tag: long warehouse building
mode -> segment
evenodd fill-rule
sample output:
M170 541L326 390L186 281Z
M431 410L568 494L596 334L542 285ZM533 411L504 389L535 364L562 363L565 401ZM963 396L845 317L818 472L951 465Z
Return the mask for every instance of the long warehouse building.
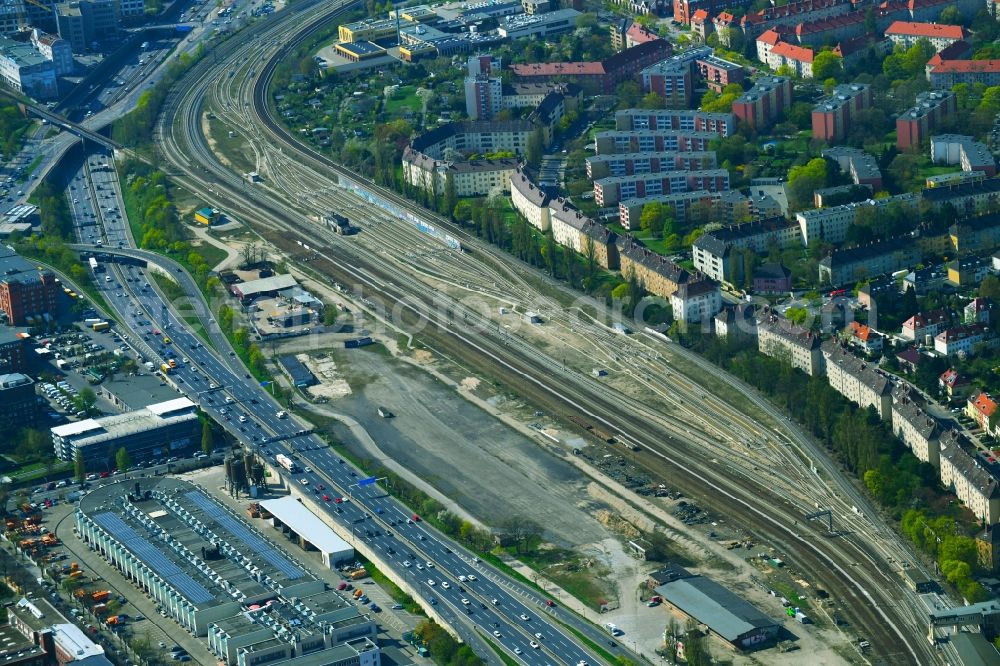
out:
M377 628L374 621L245 522L196 485L168 477L106 484L84 495L76 510L76 524L79 536L163 608L165 612L193 635L207 637L209 650L231 666L252 666L265 663L280 663L292 666L380 666L380 652L375 642Z

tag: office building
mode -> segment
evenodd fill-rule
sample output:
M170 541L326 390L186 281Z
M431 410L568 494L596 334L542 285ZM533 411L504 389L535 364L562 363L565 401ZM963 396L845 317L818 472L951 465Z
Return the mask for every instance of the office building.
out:
M54 427L51 431L56 456L65 461L74 461L79 451L86 467L90 472L113 468L117 451L125 447L132 460L145 460L170 457L185 451L191 451L200 444L201 429L197 405L186 398L179 398L121 414L94 419L87 419Z
M55 67L52 61L47 59L33 48L31 44L20 42L4 37L0 37L0 81L13 90L33 98L41 100L58 97L58 88Z
M502 18L497 29L500 36L506 39L514 40L529 37L540 37L567 32L575 29L576 19L582 14L571 7L541 14L519 14Z
M52 61L57 76L65 76L73 73L75 66L70 43L57 35L48 34L35 29L31 32L31 43L40 54L48 60Z
M84 53L98 49L103 45L113 45L119 40L120 20L118 3L113 0L73 0L56 5L56 20L59 36L70 43L73 53Z

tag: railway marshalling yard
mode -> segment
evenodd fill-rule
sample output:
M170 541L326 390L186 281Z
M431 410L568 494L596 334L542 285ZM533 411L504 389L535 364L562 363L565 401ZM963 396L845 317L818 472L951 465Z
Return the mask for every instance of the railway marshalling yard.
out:
M319 274L349 275L404 295L418 284L422 295L435 294L441 303L439 320L474 337L477 331L504 332L512 358L525 359L568 390L558 398L532 380L518 384L518 396L511 389L512 366L489 368L469 350L447 345L439 333L415 336L428 349L404 351L429 370L451 379L441 390L461 400L453 386L466 386L465 395L484 404L484 413L495 413L533 444L519 464L534 464L546 450L569 465L587 492L580 508L595 519L609 514L636 512L635 520L669 527L670 500L643 497L633 490L659 487L692 495L715 519L695 527L681 523L675 527L679 545L729 539L722 515L757 525L776 539L740 553L743 558L786 545L797 551L801 567L840 581L830 587L830 602L812 607L819 627L793 628L799 636L823 636L851 657L849 642L869 631L878 633L888 661L907 661L925 628L898 572L899 563L914 561L909 550L873 510L854 484L847 482L810 441L771 406L697 359L659 338L642 333L626 336L615 333L595 302L576 297L493 248L471 241L469 253L448 250L407 223L338 189L329 171L272 139L244 101L251 98L253 69L275 45L261 41L249 45L235 76L215 79L201 111L243 128L241 152L251 157L263 179L260 192L315 225L305 231L242 208L258 233L320 283L330 283ZM586 395L597 390L632 418L617 423L628 431L632 420L644 423L642 451L634 452L601 443L567 418L567 396ZM366 311L388 345L400 340L379 309L383 294L352 295L353 308ZM315 220L332 210L346 214L362 231L347 240L322 229ZM840 537L826 537L822 526L798 522L818 504L833 510ZM897 626L877 622L879 611L861 600L869 590L892 598ZM864 627L842 627L842 634L822 623L824 615L846 606L848 615L868 615ZM618 579L618 603L625 609L636 585ZM744 568L730 585L754 585L750 575L771 582ZM785 573L807 595L817 581ZM472 487L485 485L477 469L462 470ZM524 323L523 312L538 311L544 323L534 327ZM692 548L691 559L708 565L714 562ZM590 378L595 367L607 371L605 378ZM614 484L632 478L633 491ZM867 517L851 513L853 505L864 507ZM493 369L507 382L494 386ZM725 557L722 546L702 545ZM658 639L638 647L651 652ZM788 569L796 567L796 558L788 556ZM633 509L614 506L627 499ZM408 448L420 453L420 441ZM622 578L613 567L609 578ZM726 574L721 562L714 573ZM608 409L590 397L595 408ZM456 448L469 445L456 438Z
M545 526L547 541L573 554L575 572L555 564L541 573L547 589L600 623L612 621L626 632L624 639L652 657L670 617L662 608L647 608L640 595L654 563L635 559L627 542L652 529L668 535L680 557L780 618L782 605L766 589L782 590L778 597L798 594L817 621L814 626L794 626L796 652L766 651L768 663L800 663L802 653L814 655L818 663L847 663L861 658L850 644L856 635L848 627L842 632L834 627L835 602L825 603L815 597L816 582L791 567L775 570L757 556L763 553L783 555L725 520L725 507L708 507L694 518L703 522L689 526L677 512L689 498L679 496L669 476L655 476L635 465L637 453L599 440L558 415L539 414L535 406L483 376L471 375L466 365L424 347L408 348L405 339L365 312L365 303L297 270L307 287L350 311L354 328L381 331L380 342L392 354L370 350L317 349L313 338L292 339L275 347L277 352L314 354L316 362L336 369L320 376L321 381L350 386L350 392L338 388L328 403L307 408L314 415L347 414L362 425L388 459L426 481L480 522L497 527L508 513L528 516ZM566 370L588 375L595 366L609 371L602 381L632 406L662 415L663 421L689 437L697 437L723 461L740 457L744 475L783 466L789 492L801 492L806 478L794 464L794 455L773 433L778 424L747 402L739 411L695 385L657 348L647 349L591 318L586 328L554 302L536 298L527 306L511 297L513 283L491 282L479 290L469 271L453 264L469 261L465 255L441 248L415 231L399 245L410 245L406 257L433 279L433 286L490 315L512 335L543 347L563 349ZM392 228L383 221L364 224L359 206L347 214L362 224L363 232L351 240L385 249L378 230ZM376 457L340 424L332 431L360 457ZM559 592L559 584L586 591L588 607ZM521 313L528 309L541 313L543 324L527 325ZM749 539L753 547L727 550L727 543ZM377 415L377 406L387 406L396 416L385 420ZM708 410L718 410L715 423L706 421ZM594 609L604 600L609 611L601 615ZM752 664L764 654L738 658ZM522 281L523 294L532 294Z

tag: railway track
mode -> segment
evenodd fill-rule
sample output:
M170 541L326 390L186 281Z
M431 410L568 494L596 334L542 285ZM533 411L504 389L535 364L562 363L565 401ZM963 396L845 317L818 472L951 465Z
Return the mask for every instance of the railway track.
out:
M327 237L307 215L296 213L294 204L286 208L272 203L272 196L247 187L240 177L221 166L202 136L200 119L206 95L233 64L248 71L239 84L230 83L229 99L245 94L252 83L252 105L230 105L233 120L242 120L259 138L280 143L283 155L264 152L257 157L269 169L280 170L288 159L315 166L337 177L346 173L335 164L301 146L277 123L267 99L267 85L281 56L321 28L340 8L327 8L297 27L281 28L266 34L268 43L278 39L284 45L261 65L256 54L268 54L262 43L216 55L219 63L200 63L172 92L157 127L167 160L182 172L183 183L209 200L218 201L254 225L270 242L291 255L304 253L299 243L309 245L311 266L347 285L363 285L368 297L384 313L394 313L393 323L405 329L425 325L423 337L441 353L466 364L483 367L536 404L553 407L553 413L577 413L644 446L635 462L658 472L670 470L670 483L693 497L704 497L716 506L723 497L728 519L753 526L760 536L788 554L802 570L812 572L846 604L845 613L890 663L935 663L934 655L927 648L914 619L894 605L893 591L900 583L889 578L876 566L880 556L857 541L835 543L809 526L792 529L802 511L782 497L763 492L759 480L733 475L707 462L697 437L687 437L643 411L624 420L618 403L588 383L558 372L551 359L525 350L522 345L480 329L474 338L463 333L464 322L448 315L422 289L397 285L400 277L377 253L363 252L343 240ZM509 263L477 251L476 260L485 261L492 276L503 278ZM729 408L734 429L746 435L760 430ZM332 191L318 186L307 192L306 201L321 199ZM379 192L399 205L412 209L411 203L389 193ZM248 62L257 62L260 72L250 77ZM476 243L475 239L463 233L456 233L463 242ZM527 286L522 279L504 286L515 288ZM728 430L715 426L705 437ZM253 42L264 42L260 31ZM448 279L444 271L434 277ZM714 408L725 413L725 404Z

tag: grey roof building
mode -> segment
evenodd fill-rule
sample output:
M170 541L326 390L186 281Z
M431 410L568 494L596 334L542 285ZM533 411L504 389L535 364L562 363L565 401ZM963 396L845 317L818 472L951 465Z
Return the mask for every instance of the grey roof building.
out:
M303 387L310 386L316 383L316 378L312 372L300 361L295 356L289 355L279 357L278 361L282 368L289 376L296 387Z
M767 642L777 636L780 625L749 603L714 581L701 576L687 576L665 583L655 588L657 593L673 606L703 624L707 625L711 631L737 647L750 648Z
M74 461L77 451L81 452L86 468L91 471L113 468L117 450L125 448L133 460L167 457L198 444L201 431L197 405L186 397L182 397L120 414L96 419L87 419L53 427L51 432L56 455L62 460Z
M288 555L232 511L216 502L207 492L190 483L170 478L109 483L83 496L75 513L79 536L160 604L179 624L197 636L207 636L209 649L233 666L242 666L294 659L333 649L346 642L375 637L376 623ZM340 650L321 663L347 664ZM371 642L356 644L356 652L369 652L377 648Z

